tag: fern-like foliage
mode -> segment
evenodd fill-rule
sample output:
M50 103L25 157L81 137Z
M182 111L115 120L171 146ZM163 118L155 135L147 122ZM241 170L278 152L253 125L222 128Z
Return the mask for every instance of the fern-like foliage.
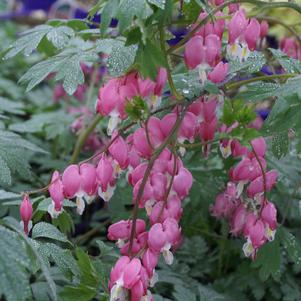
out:
M5 296L7 301L24 301L29 299L31 295L31 291L29 281L29 275L31 264L26 252L26 248L24 243L19 237L16 233L0 225L0 296Z
M29 160L29 153L32 152L46 153L43 149L24 139L20 136L12 132L4 130L0 130L0 171L1 169L0 178L0 185L11 185L12 181L12 174L16 172L22 177L25 178L30 176L30 167L28 162Z

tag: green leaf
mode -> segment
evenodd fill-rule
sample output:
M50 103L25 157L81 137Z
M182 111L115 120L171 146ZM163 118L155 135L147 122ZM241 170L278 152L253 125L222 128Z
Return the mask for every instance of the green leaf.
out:
M12 192L8 192L4 190L0 190L0 200L6 200L20 198L20 195Z
M36 239L39 238L46 238L63 242L68 243L70 243L66 236L62 233L54 226L51 224L43 222L40 222L33 227L32 232L32 238Z
M77 300L80 295L80 301L89 301L93 299L97 293L95 289L87 286L81 285L80 285L76 287L66 286L64 287L63 291L59 294L63 301L72 301Z
M211 288L201 285L198 286L198 287L200 298L199 300L202 301L222 301L226 299Z
M50 290L49 289L49 294L51 298L51 300L56 301L57 301L56 287L54 282L50 274L49 268L45 264L37 249L37 243L33 240L29 238L25 235L23 230L20 228L20 224L14 219L11 217L7 217L3 220L8 226L12 228L22 237L26 244L35 256L37 260L40 265L41 270L44 277ZM17 277L14 278L17 279Z
M259 269L259 276L262 281L268 280L269 276L273 276L274 279L279 279L280 275L281 254L280 245L279 233L277 231L276 234L274 241L270 242L268 242L263 246L259 249L256 259L254 262L254 267L260 268Z
M166 67L167 65L166 59L160 47L159 47L154 43L148 39L147 39L145 45L141 44L140 45L138 50L136 62L139 66L139 70L144 77L149 77L154 80L155 79L158 72L158 68L161 67Z
M164 10L160 9L155 12L153 16L154 16L154 18L158 20L159 25L162 26L169 24L170 24L171 21L173 16L173 0L166 0L165 2L165 6Z
M286 83L280 86L279 87L275 92L275 96L280 97L285 97L290 96L294 94L298 94L300 98L301 96L301 75L300 75L293 78L289 78L286 82Z
M7 301L24 301L28 300L31 296L31 292L29 284L29 278L30 276L28 272L30 269L30 261L28 256L26 250L25 246L23 242L15 232L11 231L0 225L0 238L1 236L0 245L0 296L3 295L5 296Z
M123 45L114 45L112 49L111 53L107 61L107 63L110 75L115 76L120 76L124 74L129 68L133 63L136 55L137 50L137 46L135 45L131 45L127 47Z
M253 106L247 106L243 100L235 99L237 100L228 100L224 102L222 121L227 125L230 126L236 121L241 125L242 125L246 126L256 118L256 114L253 109ZM245 130L247 129L235 128L238 130ZM231 134L233 134L232 131Z
M27 84L27 92L33 89L37 85L41 82L51 73L56 72L55 81L62 80L63 82L63 86L66 92L71 95L76 91L77 86L84 83L84 75L79 62L89 61L87 62L94 62L98 58L96 54L92 51L85 51L76 47L72 47L64 50L59 54L41 62L35 65L31 68L20 78L19 82L23 84Z
M99 281L98 276L94 267L88 255L82 249L76 248L76 255L78 259L77 263L80 273L80 283L76 286L65 286L60 295L63 301L72 301L80 295L81 296L81 300L86 301L92 300L98 292Z
M173 297L174 295L175 300L180 301L186 300L193 301L197 301L197 297L190 289L184 288L186 287L176 285L175 288L175 292L173 292Z
M297 95L293 95L285 98L280 97L277 99L272 109L272 110L264 124L262 131L263 134L268 136L272 134L273 135L277 135L282 132L288 133L288 130L292 128L296 130L297 134L300 135L301 133L300 123L301 119L301 98Z
M97 274L95 269L89 257L89 255L79 248L77 248L76 251L76 255L78 259L77 262L81 275L81 282L86 285L93 287L97 287L98 280L97 279Z
M136 17L143 20L147 18L152 12L152 11L146 0L120 0L120 3L117 15L119 29L121 33L123 32L130 27L132 20Z
M0 171L1 169L0 178L0 183L2 183L7 185L11 185L12 180L11 175L11 171L6 161L1 157L0 158Z
M69 42L70 38L74 36L74 31L70 28L66 26L55 27L43 24L35 27L24 32L22 36L14 43L12 45L9 49L4 58L5 59L11 58L21 52L28 56L37 48L42 40L45 36L57 49L62 49Z
M6 98L0 96L0 111L6 112L18 115L23 115L24 113L23 109L24 107L22 103L21 102L13 101L10 100Z
M183 12L186 17L194 21L195 20L199 17L200 11L202 8L203 10L205 5L200 1L198 0L191 0L189 1L184 1L183 8Z
M97 42L96 40L95 49L97 53L101 52L103 53L110 54L112 51L114 47L119 46L121 47L125 44L123 43L125 42L114 39L109 38L107 39L99 39Z
M101 258L106 257L104 256L109 256L117 258L120 256L114 251L114 248L109 246L102 241L100 240L96 240L96 243L100 251L100 254Z
M62 111L54 111L56 112L51 112L36 114L30 119L26 121L19 123L14 123L10 125L9 129L21 133L36 133L45 132L48 139L53 139L61 135L69 128L71 124L74 120L74 115L66 113Z
M10 185L11 181L11 177L13 173L17 173L23 178L30 178L30 167L28 163L29 157L29 151L45 153L45 151L33 144L25 140L18 135L14 133L7 131L0 130L0 160L1 170L0 179L0 183Z
M230 57L227 59L229 60L230 74L235 75L240 72L254 73L255 72L260 71L266 62L266 61L265 57L263 53L257 51L253 51L250 55L246 60L242 62L238 59L234 59Z
M149 3L154 5L162 9L163 9L165 8L166 0L148 0Z
M287 73L301 73L301 63L300 61L289 57L284 53L281 50L277 49L269 48L269 51L273 54L274 58L278 61Z
M52 243L44 243L39 246L38 250L41 254L47 261L48 262L52 261L55 263L65 276L71 279L72 275L76 276L79 275L79 270L76 261L72 255L70 250L66 249L63 249L56 245Z
M301 244L292 233L291 234L287 228L282 227L277 231L281 232L279 234L281 238L281 242L291 261L300 266L301 262Z
M126 46L128 46L134 44L138 44L142 38L142 34L140 28L138 27L134 27L127 35L127 39L125 45Z
M288 152L289 148L289 144L288 133L287 131L282 131L284 132L280 132L276 133L273 135L271 144L272 148L271 149L274 156L278 159L279 159L285 156Z
M180 91L186 97L190 99L193 99L199 96L204 88L200 82L199 73L196 69L192 70L187 71L189 72L184 73L180 73L173 75L172 75L174 82L175 86L179 92Z
M273 83L260 81L254 83L248 84L245 86L244 91L238 94L237 97L242 99L246 99L248 101L261 101L265 100L265 99L276 95L276 92L280 85L276 83Z
M18 100L23 96L23 92L20 86L19 86L13 81L6 78L0 78L0 89L1 93L10 97L14 99Z
M72 218L69 213L65 210L57 217L57 218L52 221L53 225L59 228L60 231L64 233L70 233L74 232L74 222ZM72 202L68 201L73 204L72 205L72 206L70 204L70 207L76 206L76 204ZM67 202L67 200L64 200L64 202L63 206L66 207L65 202Z
M51 198L49 197L50 198L45 198L44 200L40 202L37 208L38 211L42 211L47 212L49 206L52 202ZM76 207L76 204L73 202L69 200L64 200L63 205L63 207L74 207L72 208Z
M46 36L49 41L58 49L61 49L65 47L68 43L71 37L72 38L74 36L74 32L70 27L64 26L59 26L61 27L56 27L49 31Z
M109 0L111 1L107 1L106 5L104 7L101 14L101 22L100 26L101 34L104 35L110 24L112 18L116 16L118 10L119 0Z

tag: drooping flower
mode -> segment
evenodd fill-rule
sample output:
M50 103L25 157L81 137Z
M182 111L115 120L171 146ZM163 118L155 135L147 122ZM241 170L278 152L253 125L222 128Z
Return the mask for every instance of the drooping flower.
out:
M48 189L52 202L48 207L48 211L52 218L55 218L62 212L63 208L63 202L65 197L64 195L64 191L63 184L61 178L61 177L58 171L54 171L54 172L51 179L51 183Z

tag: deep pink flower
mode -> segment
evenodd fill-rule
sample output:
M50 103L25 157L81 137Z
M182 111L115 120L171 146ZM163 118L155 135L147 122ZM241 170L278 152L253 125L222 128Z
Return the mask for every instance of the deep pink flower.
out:
M115 186L114 170L111 159L109 159L106 155L102 155L97 166L96 170L97 180L103 192L106 192L109 186Z
M54 203L54 207L56 211L61 211L62 206L64 199L64 195L63 184L60 175L58 171L54 171L51 179L51 183L48 189L49 191L50 196L52 199Z
M244 38L247 43L250 50L255 50L257 41L260 37L260 30L261 30L259 22L254 18L253 17L250 21L250 22L246 28L245 32L244 33Z
M263 176L259 176L251 182L247 189L247 192L249 197L253 197L264 192L264 185ZM266 182L266 190L269 191L270 191L275 184L278 176L278 172L275 170L271 170L265 174Z
M167 185L167 178L164 174L160 173L153 173L150 178L150 182L153 190L153 196L156 201L162 201L164 198L166 193Z
M124 240L129 239L132 227L132 221L130 220L122 220L109 226L108 231L108 238L111 240ZM136 222L136 235L138 235L145 231L146 225L145 226L145 221L141 219L137 219Z
M269 202L267 202L267 203L264 207L261 213L261 218L264 222L268 224L271 230L275 230L277 226L277 211L273 203Z
M260 37L261 39L265 37L265 35L266 37L269 29L269 25L267 21L263 20L260 24Z
M238 207L237 207L235 211L231 220L231 233L236 236L237 235L238 235L242 232L246 221L247 211L244 205L242 204Z
M190 69L195 69L198 65L203 64L207 64L213 66L215 62L218 58L220 53L221 47L221 43L220 39L217 35L213 34L209 34L204 38L201 36L197 35L191 38L187 43L185 47L184 57L186 65Z
M180 199L181 199L185 198L188 194L191 188L193 182L193 178L191 173L190 172L190 171L183 167L179 170L178 174L175 175L173 184L172 188L177 194Z
M130 173L128 177L129 183L133 186L135 186L136 183L143 178L144 175L148 165L147 163L141 163Z
M133 191L133 201L134 203L137 201L139 202L139 208L143 208L147 206L150 201L151 203L155 202L154 195L154 193L152 185L150 184L150 180L147 181L144 187L142 195L139 200L137 200L138 197L138 193L140 189L141 184L143 179L140 179L135 185Z
M157 73L156 83L155 87L154 92L155 95L160 96L162 95L163 89L166 83L167 79L167 72L165 68L159 68L158 75Z
M112 157L118 164L121 169L123 169L127 168L129 162L128 157L128 148L126 143L122 137L117 133L115 133L111 138L116 140L111 144L108 150ZM115 135L117 135L119 136L115 139Z
M70 199L73 198L80 189L81 181L81 177L79 171L78 165L72 164L67 167L64 171L62 177L62 182L64 189L65 196Z
M133 137L133 144L138 154L143 157L147 159L148 159L151 157L152 153L152 149L148 142L145 129L143 128L139 128L134 132Z
M221 82L225 79L228 72L228 63L219 62L208 75L208 79L214 83L219 83Z
M176 220L177 221L179 221L182 214L181 201L176 195L174 195L169 197L166 203L164 201L158 202L155 204L153 208L149 217L151 222L151 224L159 223L163 223L167 218L172 218Z
M144 253L142 257L142 261L143 265L145 268L147 272L150 277L153 275L153 272L158 263L159 257L158 253L154 252L150 249L148 248Z
M20 206L20 214L23 224L23 228L26 235L28 235L28 234L30 230L30 221L32 217L33 209L33 208L28 195L25 195L22 202Z
M246 18L244 10L240 9L240 10L236 12L230 21L228 25L229 39L229 43L232 44L236 41L235 40L241 36L247 27L248 23L248 21Z
M81 178L81 190L88 196L90 196L95 195L97 187L97 178L96 169L94 165L88 163L84 163L79 166L79 170Z
M263 137L259 137L252 140L251 143L254 149L257 156L260 157L264 157L266 152L267 147L266 144L265 139ZM252 156L252 153L251 154ZM254 157L254 154L253 155Z

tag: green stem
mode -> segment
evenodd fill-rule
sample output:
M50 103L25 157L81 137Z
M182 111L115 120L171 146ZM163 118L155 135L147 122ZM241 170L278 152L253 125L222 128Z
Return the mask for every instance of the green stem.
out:
M249 79L244 80L228 84L225 85L226 90L229 90L234 89L247 84L259 81L268 81L274 79L285 79L294 77L298 75L299 74L295 74L291 73L292 74L278 74L263 76L254 77Z
M77 160L82 148L88 137L95 128L102 118L102 116L98 115L97 114L88 127L80 134L77 140L73 153L70 161L71 163L75 163Z
M71 159L71 163L75 163L78 158L78 157L83 146L91 132L93 131L101 119L101 116L97 115L92 121L90 125L84 130L83 129L77 140ZM86 103L89 104L93 96L93 92L96 79L98 73L98 69L95 65L94 68L91 78L91 80L87 94L87 99Z
M211 10L205 18L201 20L197 26L192 30L178 43L167 50L167 53L170 53L184 45L199 29L211 19L214 14L226 7L230 4L235 3L249 3L261 6L261 10L262 10L270 8L276 8L285 7L293 9L300 13L301 13L301 6L295 3L291 2L266 3L265 1L255 0L229 0L231 1L227 1L222 4Z
M168 60L168 54L166 48L166 41L164 27L161 27L159 30L160 40L161 48L163 51L163 52L165 55L167 63L167 74L169 86L172 93L176 98L178 100L182 99L183 98L178 92L176 88L172 78L171 71Z

